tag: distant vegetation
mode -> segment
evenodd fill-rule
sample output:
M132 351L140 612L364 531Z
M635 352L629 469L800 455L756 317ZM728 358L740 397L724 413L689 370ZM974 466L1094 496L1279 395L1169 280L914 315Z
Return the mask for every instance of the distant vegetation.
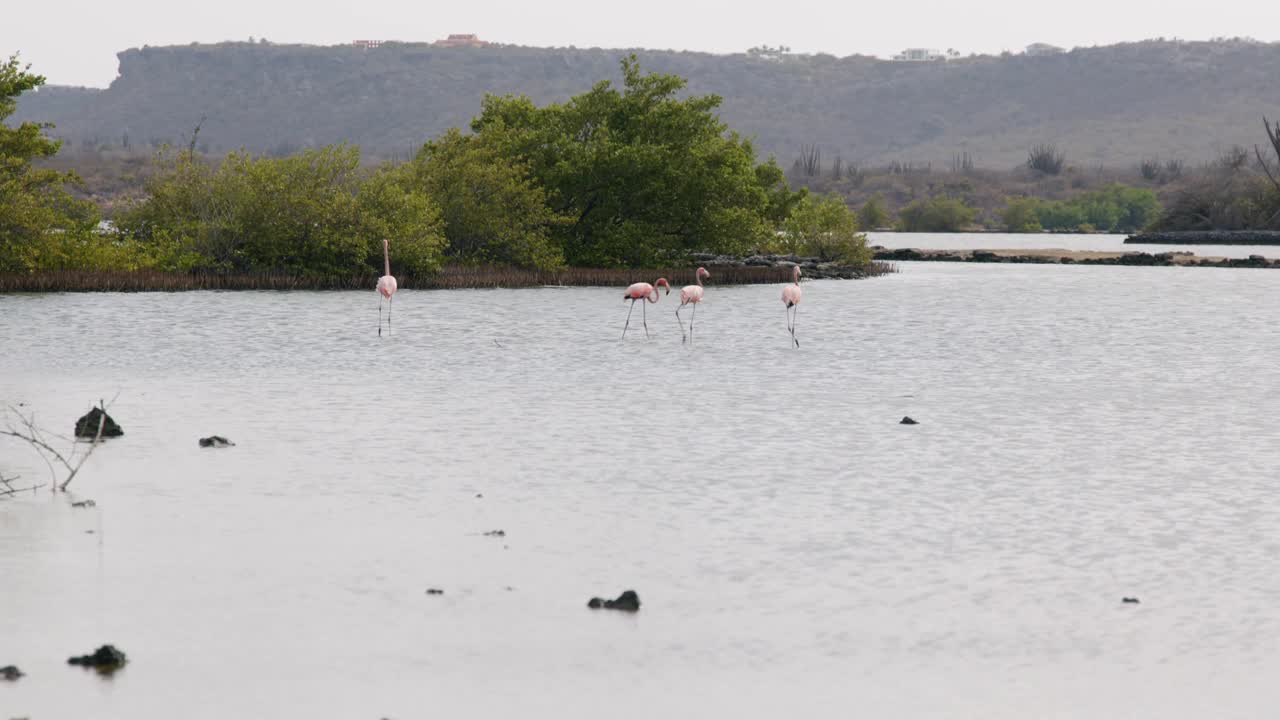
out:
M1242 147L1234 147L1180 188L1164 214L1153 226L1153 230L1170 231L1209 230L1280 230L1280 123L1272 124L1264 118L1262 123L1267 143L1254 145L1252 157Z
M1148 158L1179 158L1193 165L1211 160L1221 148L1255 143L1257 117L1274 110L1275 70L1280 64L1280 45L1247 41L1185 42L1156 40L1074 50L1054 56L976 56L929 63L892 62L861 56L799 55L777 46L732 55L636 50L645 69L686 78L690 94L723 96L720 119L751 140L759 153L789 163L803 145L819 148L828 169L837 156L859 167L903 166L945 168L955 156L968 157L972 166L1005 171L1024 165L1031 147L1049 143L1080 169L1129 168ZM562 103L604 78L620 82L619 61L629 51L532 47L438 48L423 44L386 43L376 49L242 43L135 48L119 53L119 76L109 89L44 88L21 98L16 119L54 122L72 150L149 152L164 144L179 146L201 116L208 116L198 149L217 157L240 148L276 157L343 142L360 146L366 160L408 160L427 141L454 127L466 128L487 93L527 95L535 104Z

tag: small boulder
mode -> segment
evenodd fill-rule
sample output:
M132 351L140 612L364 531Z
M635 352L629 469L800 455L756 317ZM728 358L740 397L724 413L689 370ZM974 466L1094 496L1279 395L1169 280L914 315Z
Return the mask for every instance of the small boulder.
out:
M640 606L640 601L636 592L632 590L627 590L622 593L614 600L603 599L598 597L593 597L588 603L588 607L594 609L613 609L631 612L635 612L639 610Z
M123 435L123 430L113 419L100 408L95 407L88 413L77 420L75 427L75 436L79 438L97 438L100 421L102 429L101 437L117 437Z
M444 595L444 590L437 588L430 588L426 590L426 594L431 595Z
M1127 604L1139 604L1140 600L1135 597L1122 597L1122 603Z
M200 438L198 441L200 447L206 447L221 448L233 446L236 444L224 437L215 435L210 437Z
M485 532L483 536L498 537L505 537L506 534L504 530L499 529Z
M9 681L14 681L24 676L24 673L17 667L13 665L2 667L0 667L0 678Z
M909 416L904 416L899 424L906 425L913 425L920 424Z
M127 663L127 657L124 652L109 644L99 647L93 654L72 657L67 660L69 664L95 668L101 671L112 671L121 667Z

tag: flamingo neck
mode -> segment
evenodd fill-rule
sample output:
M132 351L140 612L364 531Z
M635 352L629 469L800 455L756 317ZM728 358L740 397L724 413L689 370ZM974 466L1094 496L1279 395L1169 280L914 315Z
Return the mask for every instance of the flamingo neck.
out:
M386 239L384 239L384 275L390 276L389 259L389 241Z

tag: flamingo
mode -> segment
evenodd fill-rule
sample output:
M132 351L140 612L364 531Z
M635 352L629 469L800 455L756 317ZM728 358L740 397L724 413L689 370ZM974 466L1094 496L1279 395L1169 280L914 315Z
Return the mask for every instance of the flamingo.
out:
M622 336L623 340L629 325L629 320L636 302L646 300L651 303L658 303L659 295L655 286L665 287L666 293L670 294L670 284L665 278L658 278L653 285L641 282L629 285L624 294L624 300L631 300L631 304ZM642 317L647 338L649 337L647 326L647 318L643 301L642 306Z
M397 289L397 280L390 274L389 259L389 240L384 237L384 266L385 274L378 279L376 289L380 296L378 336L382 335L381 317L382 301L384 297L388 302L388 334L390 333L391 319L391 302Z
M696 317L696 306L702 301L704 290L701 279L710 277L710 273L704 267L698 267L695 273L697 284L683 287L681 291L681 304L676 310L676 317L681 326L683 342L687 341L692 344L694 318ZM684 326L678 312L687 305L694 305L689 326L688 336L684 335Z
M788 313L788 329L791 334L794 345L797 349L800 345L795 337L795 315L802 298L802 290L800 286L801 270L799 266L794 266L794 284L786 286L781 294Z

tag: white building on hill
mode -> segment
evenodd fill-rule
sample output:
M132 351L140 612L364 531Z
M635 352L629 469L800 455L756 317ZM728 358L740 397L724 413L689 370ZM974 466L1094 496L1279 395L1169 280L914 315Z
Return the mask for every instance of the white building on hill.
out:
M892 57L893 61L910 62L921 62L942 61L946 61L946 55L936 49L922 48L909 48Z

